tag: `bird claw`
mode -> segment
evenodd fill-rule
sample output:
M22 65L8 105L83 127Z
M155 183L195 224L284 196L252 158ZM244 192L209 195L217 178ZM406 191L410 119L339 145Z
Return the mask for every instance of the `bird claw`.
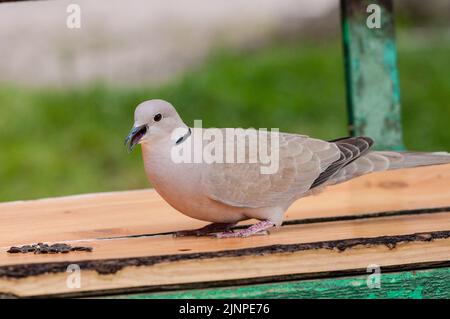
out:
M204 236L209 236L214 233L221 231L225 232L229 232L228 228L232 227L236 223L213 223L198 229L188 230L176 231L178 232L173 233L173 237L180 237L193 236L197 237Z
M241 238L248 237L254 235L266 235L270 234L268 228L275 226L272 222L268 221L262 221L258 223L247 228L234 231L233 229L227 229L234 225L234 223L224 224L219 224L215 223L211 224L199 229L176 231L178 232L173 233L173 237L179 237L194 236L198 237L203 236L208 236L216 238Z
M231 232L233 231L217 233L210 235L212 236L219 239L228 238L243 238L253 236L265 236L270 234L270 232L266 230L264 230L254 233L246 231L245 232L246 228L244 230L236 232Z
M235 232L231 232L229 231L217 233L213 234L214 237L222 239L223 238L241 238L248 237L254 235L266 235L270 234L268 230L268 228L275 226L272 222L268 221L262 221L245 229L242 229Z

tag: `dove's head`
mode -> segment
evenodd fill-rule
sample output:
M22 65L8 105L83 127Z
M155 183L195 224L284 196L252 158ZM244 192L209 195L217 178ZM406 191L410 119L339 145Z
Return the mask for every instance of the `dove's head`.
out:
M171 135L174 130L181 127L186 127L182 120L175 109L170 103L163 100L155 99L143 102L136 107L134 117L134 124L132 129L125 141L128 146L129 151L132 151L135 146L140 143L150 142L154 140L165 138Z

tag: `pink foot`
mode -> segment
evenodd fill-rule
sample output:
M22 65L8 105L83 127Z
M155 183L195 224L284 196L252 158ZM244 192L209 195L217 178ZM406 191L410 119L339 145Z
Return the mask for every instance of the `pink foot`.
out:
M237 223L211 223L201 228L192 230L186 230L178 231L174 233L174 237L196 236L206 236L216 232L222 232L226 233L227 231L230 232L229 228L230 228L236 224Z
M240 230L233 232L223 232L215 234L213 235L217 238L228 238L247 237L258 234L268 234L267 230L275 225L273 222L266 220L257 223L245 229Z

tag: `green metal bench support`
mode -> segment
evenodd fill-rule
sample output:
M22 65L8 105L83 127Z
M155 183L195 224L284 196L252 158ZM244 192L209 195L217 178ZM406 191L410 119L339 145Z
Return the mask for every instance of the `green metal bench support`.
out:
M350 126L350 134L355 135L363 135L375 138L375 149L383 149L400 150L404 149L402 134L399 77L398 73L393 8L392 0L341 0L341 9L344 55L348 111ZM372 22L379 11L380 28L376 28L371 23L368 27L367 21Z

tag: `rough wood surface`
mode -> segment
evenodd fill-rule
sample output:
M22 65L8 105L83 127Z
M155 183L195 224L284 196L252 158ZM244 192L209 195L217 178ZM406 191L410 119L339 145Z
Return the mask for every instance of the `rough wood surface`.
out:
M450 165L444 165L374 174L331 188L323 194L301 200L294 204L287 214L288 223L268 236L258 236L246 239L172 238L170 231L195 227L205 224L177 213L150 190L89 195L33 201L0 204L0 293L22 296L69 294L97 291L126 291L130 289L144 289L200 283L205 286L210 282L248 281L295 275L312 276L342 272L351 273L364 271L369 264L376 264L394 270L410 265L422 266L432 263L446 264L450 259ZM9 246L40 242L57 242L66 241L71 244L93 246L94 252L77 252L56 255L6 254ZM77 263L82 269L82 285L78 290L66 287L67 265ZM373 215L358 217L365 213L419 209L414 211ZM441 209L420 209L431 207L445 207Z
M139 234L156 234L203 226L205 222L195 220L178 213L165 202L152 190L138 190L125 192L105 193L6 203L0 203L0 248L5 248L9 246L39 242L89 239L124 236ZM285 220L290 220L336 216L345 216L375 212L406 210L411 209L450 206L450 165L443 165L371 174L340 185L330 187L322 194L301 199L292 205L288 211Z
M184 291L122 295L116 296L120 298L141 299L192 299L196 298L207 299L234 299L238 298L253 299L267 298L272 299L307 298L307 299L322 298L342 299L361 298L369 299L378 298L392 299L396 298L421 299L434 299L439 298L446 299L450 298L450 268L438 268L416 271L409 271L381 274L379 287L375 286L368 275L314 280L292 281L277 283L252 285L210 289L199 289Z

